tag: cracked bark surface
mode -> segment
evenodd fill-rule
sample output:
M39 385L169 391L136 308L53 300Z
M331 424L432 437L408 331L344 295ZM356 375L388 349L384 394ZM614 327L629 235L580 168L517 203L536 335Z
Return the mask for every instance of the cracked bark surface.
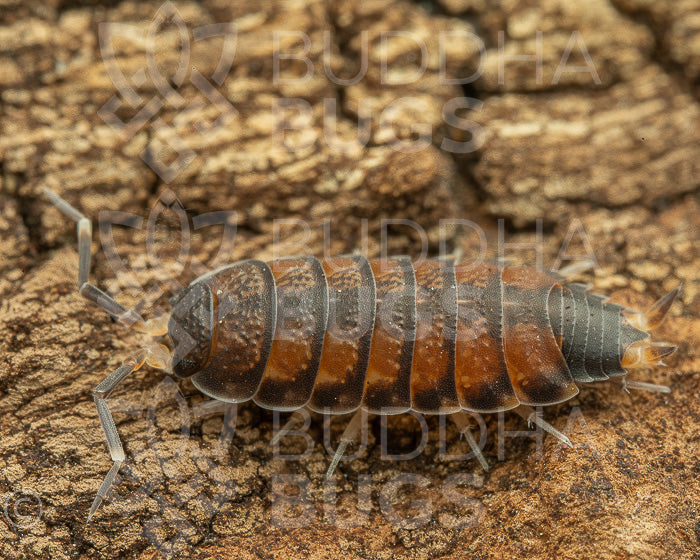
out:
M114 39L114 63L129 80L147 65L145 36L162 3L0 1L0 497L0 555L4 558L236 557L479 558L504 557L693 558L699 546L698 427L700 416L698 253L700 166L700 2L621 0L605 2L441 0L431 5L381 1L229 3L222 0L173 4L189 29L235 20L237 30L236 59L217 91L238 111L223 125L199 132L223 113L188 77L177 90L183 104L166 103L147 120L120 133L98 113L115 94L122 102L113 116L131 123L146 102L163 95L148 78L136 89L144 102L130 107L108 73L99 41L100 22L133 24L132 34ZM439 460L439 419L429 418L430 439L423 453L408 462L381 459L381 423L372 419L367 450L341 464L335 478L339 515L355 514L360 474L372 475L371 505L361 527L340 527L328 522L322 478L328 463L320 417L310 423L314 449L300 461L275 460L270 444L274 416L250 404L239 406L234 437L222 457L214 452L224 424L220 413L194 418L204 400L188 381L178 382L180 395L160 372L146 368L127 378L114 393L115 418L128 456L120 482L89 526L84 523L93 497L110 464L90 391L141 342L78 297L76 228L39 195L45 183L94 219L93 280L127 306L142 303L145 287L161 287L145 301L166 310L173 290L198 274L196 264L178 267L181 244L175 215L164 213L154 230L158 259L148 256L146 227L150 212L168 189L175 193L191 218L215 210L235 210L238 229L230 260L324 250L324 223L329 223L329 253L360 250L378 256L382 219L412 220L424 228L431 253L440 248L440 219L468 218L484 229L491 257L496 255L497 219L503 218L507 243L530 243L541 218L543 265L553 265L568 234L574 234L567 255L583 253L587 239L600 266L582 279L618 301L643 307L682 282L683 291L657 338L680 344L668 367L634 372L633 378L671 385L672 394L624 393L615 381L586 387L571 402L545 409L545 418L572 438L575 449L562 449L548 436L539 455L534 438L508 438L499 457L498 417L487 416L486 458L493 468L485 474L475 461ZM313 515L299 529L274 526L280 503L271 498L282 473L308 479ZM404 486L393 499L397 513L407 518L429 511L409 504L419 499L430 503L430 522L415 528L399 527L380 506L402 472L426 477L428 487ZM107 209L139 215L145 221L114 229L113 238L124 268L116 277L97 225L108 222ZM152 51L161 74L172 75L179 66L178 31L175 25L158 32ZM214 74L223 42L214 38L191 43L189 66L208 78ZM145 163L175 158L167 142L179 138L189 146L194 159L166 182ZM409 452L418 444L420 430L414 418L390 418L391 452ZM220 248L221 227L193 230L189 254L209 264ZM388 253L419 255L420 239L410 227L390 226ZM309 58L313 75L298 84L310 68L299 60L282 59L280 79L274 79L274 31L306 33L308 50L298 33L280 36L280 49ZM290 128L281 141L275 125L282 112L278 99L303 100L306 113L287 106ZM469 76L479 67L477 43L454 37L480 37L486 53L480 79L465 85L443 79ZM414 153L398 152L392 142L421 140L418 125L430 125L430 138ZM427 46L426 68L418 79L420 47L404 33L381 38L385 31L409 32ZM444 141L471 141L480 145L474 153L450 154ZM447 452L466 453L466 445L448 422ZM484 103L467 112L449 104L465 94ZM535 251L509 248L505 256L532 265ZM444 489L460 473L474 476L457 490L463 501ZM572 37L579 37L563 67L587 67L587 71L557 73ZM357 145L358 116L368 116L366 145ZM535 54L541 30L541 80L534 61L512 58ZM506 430L527 429L520 417L505 414ZM288 439L281 448L287 453L304 451L303 440ZM362 68L363 32L369 47L363 79L352 80ZM461 241L469 257L477 240L469 229ZM463 122L444 120L446 112L475 123L472 136ZM303 219L307 230L275 219ZM336 442L344 423L334 421L332 435ZM181 435L186 418L192 419L188 438ZM388 75L382 80L382 54L386 55ZM20 497L41 500L17 506ZM333 111L336 126L324 130Z

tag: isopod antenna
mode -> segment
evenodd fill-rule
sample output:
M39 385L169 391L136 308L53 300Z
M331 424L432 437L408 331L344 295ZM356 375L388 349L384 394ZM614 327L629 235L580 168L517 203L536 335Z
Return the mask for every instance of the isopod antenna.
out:
M122 364L93 389L93 396L113 464L101 485L93 501L88 517L89 522L115 481L117 474L126 457L107 400L112 391L130 374L138 370L145 364L160 370L171 371L172 355L167 347L152 340L124 360ZM156 337L167 333L167 316L160 317L146 321L135 311L124 307L107 294L89 282L91 254L92 229L90 220L56 193L45 187L43 191L49 199L61 212L77 222L79 253L78 280L79 292L83 297L96 304L109 313L116 321L125 326L134 328L152 337Z
M78 273L78 289L81 296L98 305L118 322L126 327L143 322L142 317L132 309L127 309L111 297L89 281L89 276L91 261L92 226L90 220L79 211L58 195L47 187L43 187L43 191L54 205L65 215L77 222L77 229L79 260Z

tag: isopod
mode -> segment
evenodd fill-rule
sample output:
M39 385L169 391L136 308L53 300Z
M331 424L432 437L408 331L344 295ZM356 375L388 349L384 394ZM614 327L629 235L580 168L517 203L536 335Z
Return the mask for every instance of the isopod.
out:
M425 414L451 414L462 427L465 412L489 413L562 403L578 394L578 384L625 376L629 368L660 363L678 347L662 342L652 342L649 334L663 319L679 291L677 287L644 312L624 308L566 279L573 269L550 272L486 261L458 263L456 258L428 259L415 263L403 256L374 260L357 255L320 259L310 256L236 262L200 276L176 296L170 316L145 321L89 282L91 222L51 190L44 189L54 206L78 223L79 259L79 293L108 312L116 320L155 337L168 335L173 349L153 341L130 356L92 391L113 464L100 487L88 515L90 520L113 483L125 456L106 398L125 377L146 364L191 381L198 390L213 399L233 403L251 401L267 409L289 412L303 408L326 414L353 414L327 473L332 473L348 443L357 435L359 411L385 415L412 411ZM569 439L527 408L526 417L567 443ZM486 461L468 430L464 433L477 458L486 469ZM667 391L667 387L627 381L627 386Z

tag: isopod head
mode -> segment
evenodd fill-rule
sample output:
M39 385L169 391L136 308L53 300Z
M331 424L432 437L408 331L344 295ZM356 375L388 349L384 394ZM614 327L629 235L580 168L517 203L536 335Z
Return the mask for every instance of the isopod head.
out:
M168 326L168 333L174 347L172 362L172 370L175 375L181 378L190 377L203 369L208 362L211 352L213 328L213 298L209 286L203 282L195 282L183 289L175 301Z

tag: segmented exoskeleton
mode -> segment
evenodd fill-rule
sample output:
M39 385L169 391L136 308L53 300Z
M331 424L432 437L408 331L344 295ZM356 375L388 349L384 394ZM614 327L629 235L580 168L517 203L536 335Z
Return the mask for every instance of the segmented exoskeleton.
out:
M171 369L178 377L190 377L196 388L213 398L231 403L252 400L261 407L278 410L293 410L306 406L317 413L346 414L361 408L373 413L390 414L412 411L431 414L461 411L498 412L524 405L551 405L570 399L579 392L576 383L598 381L625 374L636 344L650 336L625 320L622 307L608 302L579 284L566 285L561 276L525 267L503 266L487 262L457 264L446 259L428 259L413 265L407 256L371 261L356 255L320 260L313 257L294 257L265 262L252 260L235 263L196 279L176 300L169 323L169 335L175 346ZM647 346L645 361L655 361L667 353L664 347Z
M649 333L664 317L679 290L672 291L645 313L631 311L588 291L584 285L567 282L564 274L482 261L461 263L449 258L424 260L414 263L406 256L373 261L357 255L319 260L310 256L236 262L197 278L176 297L170 318L145 321L88 282L90 251L90 221L54 193L47 191L54 204L78 222L80 293L109 312L116 319L157 337L167 333L174 349L153 342L136 353L94 390L95 400L114 464L101 487L91 509L91 516L110 487L125 456L105 398L124 377L146 363L190 380L201 392L217 400L237 403L251 400L265 408L287 412L305 407L325 414L347 414L361 410L384 415L412 411L428 414L505 411L524 405L551 405L565 401L578 394L578 384L626 375L628 367L658 363L677 347L650 341ZM343 437L329 472L333 470L344 449L356 434L356 414ZM569 440L540 419L539 423L565 441ZM486 465L471 437L467 437L477 457Z

